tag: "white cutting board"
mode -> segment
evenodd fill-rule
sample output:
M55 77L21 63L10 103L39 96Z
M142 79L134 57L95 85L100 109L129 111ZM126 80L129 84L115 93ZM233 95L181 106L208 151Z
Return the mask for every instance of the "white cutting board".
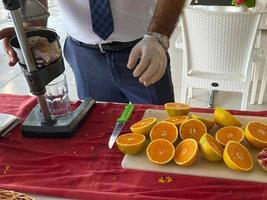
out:
M125 155L122 161L122 167L126 169L130 169L148 171L161 172L178 174L187 175L200 176L220 178L239 180L251 181L258 182L267 183L267 172L264 172L258 164L256 158L256 154L260 151L253 148L244 141L243 143L250 151L254 159L254 165L253 169L249 172L240 172L231 170L227 168L223 161L218 162L214 163L206 160L200 153L196 164L190 167L181 167L177 165L172 161L166 165L159 165L151 163L147 158L145 150L139 154L134 156ZM156 117L160 120L166 119L168 116L164 110L156 110L148 109L144 114L143 118L150 117ZM267 122L267 117L242 116L235 116L242 121L243 127L244 128L248 122L254 120L263 122ZM195 113L208 118L213 119L213 115L205 113ZM215 125L210 132L213 136L216 131L219 128ZM177 145L175 143L175 148Z

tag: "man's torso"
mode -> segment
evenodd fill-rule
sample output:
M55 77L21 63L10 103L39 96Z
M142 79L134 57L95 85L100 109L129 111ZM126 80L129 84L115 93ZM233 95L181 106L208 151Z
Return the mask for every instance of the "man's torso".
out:
M146 32L148 26L153 15L157 0L110 0L112 12L114 23L114 31L110 37L105 41L101 39L93 32L92 27L91 17L89 4L89 0L58 0L60 6L64 17L64 22L66 25L68 34L75 39L88 44L96 44L105 43L109 42L116 41L126 42L134 40L143 36Z

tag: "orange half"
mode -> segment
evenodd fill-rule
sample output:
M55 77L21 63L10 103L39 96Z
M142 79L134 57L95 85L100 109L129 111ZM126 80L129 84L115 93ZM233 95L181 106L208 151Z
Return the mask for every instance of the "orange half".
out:
M242 129L238 127L234 126L226 126L228 127L224 127L218 130L215 135L216 141L223 145L224 146L230 141L234 141L241 142L244 138L244 133Z
M206 132L207 134L207 129L204 123L199 120L195 119L191 119L182 123L179 130L180 135L181 139L185 139L190 138L195 139L198 143L200 139Z
M197 160L197 157L199 152L198 143L193 139L185 139L176 147L175 151L174 160L177 165L183 166L185 167L193 165Z
M126 154L133 155L140 153L143 149L145 144L145 136L141 134L137 134L129 133L128 134L124 134L119 136L116 141L117 146L120 151Z
M223 156L223 146L217 142L215 138L209 134L204 134L201 138L199 143L200 145L200 149L204 157L208 160L214 162L222 160Z
M214 111L214 120L219 127L231 126L235 126L240 127L242 126L241 122L233 115L231 113L220 107L217 107Z
M165 121L163 121L158 123L151 129L150 136L151 140L161 139L165 139L173 143L177 140L178 136L178 130L176 126L172 123Z
M188 119L188 116L172 116L174 117L170 117L164 121L167 121L173 123L178 129L182 123Z
M249 143L253 146L257 148L262 149L267 147L267 124L261 122L255 121L251 121L253 122L248 123L245 129L245 136Z
M189 105L180 103L170 102L165 104L164 105L165 109L169 116L172 117L170 116L175 116L188 115L189 111L190 113L190 109L191 107Z
M142 134L146 136L149 136L150 131L155 124L157 123L157 119L154 117L150 117L152 118L146 118L139 121L133 124L130 128L130 130L134 133Z
M152 162L156 164L162 164L160 165L166 164L172 160L174 156L175 152L175 149L172 143L167 140L163 139L152 140L151 142L148 146L146 150L146 152L148 159Z
M223 158L225 163L230 169L240 171L250 171L253 167L253 160L251 155L247 148L240 143L239 143L235 141L232 141L228 142L224 150L223 154Z

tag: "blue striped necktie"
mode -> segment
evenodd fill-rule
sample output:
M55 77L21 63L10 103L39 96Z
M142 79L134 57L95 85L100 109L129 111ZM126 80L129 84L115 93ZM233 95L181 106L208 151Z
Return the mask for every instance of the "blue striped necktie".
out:
M102 39L105 40L113 33L114 29L114 27L112 13L110 5L110 0L89 0L90 5L91 17L93 31Z

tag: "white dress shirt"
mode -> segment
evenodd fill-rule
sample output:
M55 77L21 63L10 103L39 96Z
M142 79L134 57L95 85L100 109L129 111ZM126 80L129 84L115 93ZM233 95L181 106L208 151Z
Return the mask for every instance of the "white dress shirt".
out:
M119 41L123 42L132 41L141 37L145 34L151 19L153 15L157 0L110 0L112 12L114 23L114 31L110 37L105 41L104 41L95 34L92 29L91 15L90 12L89 0L58 0L62 13L64 21L67 27L67 31L69 35L75 39L88 44L99 44L106 43L114 41Z

